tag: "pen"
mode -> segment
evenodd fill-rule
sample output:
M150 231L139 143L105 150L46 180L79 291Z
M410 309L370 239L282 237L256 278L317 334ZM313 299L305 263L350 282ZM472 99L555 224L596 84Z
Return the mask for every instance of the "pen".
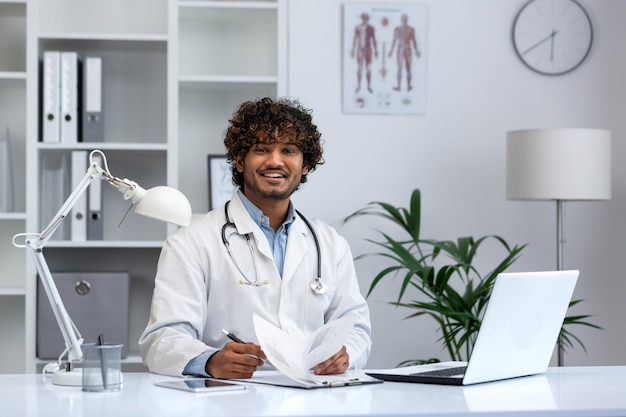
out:
M235 342L244 344L245 342L240 339L234 334L225 329L223 329L222 332L224 334L230 339Z
M224 334L230 339L235 342L238 343L244 344L247 342L245 342L239 338L234 334L225 329L223 329L222 332ZM254 357L260 360L265 362L266 363L270 363L268 362L270 361L261 359L255 356Z
M363 383L357 378L353 379L345 380L340 380L329 382L328 383L329 386L332 387L353 386L351 385L360 385Z
M97 344L100 348L98 349L100 361L101 375L102 380L103 384L103 388L106 390L108 388L107 379L107 372L108 372L106 363L104 362L106 361L103 349L104 343L103 334L98 335L98 340Z

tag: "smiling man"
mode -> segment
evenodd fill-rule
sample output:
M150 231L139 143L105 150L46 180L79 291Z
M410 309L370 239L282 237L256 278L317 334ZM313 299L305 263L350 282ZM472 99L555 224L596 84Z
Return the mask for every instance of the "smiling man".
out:
M345 345L335 354L314 367L315 374L338 374L365 366L371 347L371 331L368 306L359 289L351 252L347 242L330 226L318 220L308 219L295 209L290 197L316 168L324 162L322 158L321 134L313 123L311 113L295 100L264 98L243 103L232 116L224 139L234 184L239 187L230 201L223 206L193 220L189 228L181 228L165 242L158 264L149 323L139 341L143 361L150 371L170 375L208 375L220 378L250 378L258 368L271 369L258 343L253 324L253 314L258 315L287 332L308 336L325 324L346 316L354 316L356 320ZM230 341L223 329L237 335L239 342Z

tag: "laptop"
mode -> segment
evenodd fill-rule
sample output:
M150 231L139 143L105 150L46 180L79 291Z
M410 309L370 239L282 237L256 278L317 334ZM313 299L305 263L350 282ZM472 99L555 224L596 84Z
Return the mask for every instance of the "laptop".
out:
M517 273L500 273L497 277L470 357L468 362L454 361L381 370L367 370L367 375L387 381L441 384L452 385L468 385L543 373L547 370L579 275L577 270L564 271L523 272Z

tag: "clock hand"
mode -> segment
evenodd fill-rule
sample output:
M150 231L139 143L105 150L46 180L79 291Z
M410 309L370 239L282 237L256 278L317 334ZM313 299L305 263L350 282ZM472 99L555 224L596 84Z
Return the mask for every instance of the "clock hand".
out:
M552 33L538 42L533 45L522 52L522 56L533 50L547 41L551 39L553 40L554 36L558 33L557 31L553 29Z
M555 29L553 29L551 37L551 47L550 60L553 61L554 53L554 40L556 33L557 33Z

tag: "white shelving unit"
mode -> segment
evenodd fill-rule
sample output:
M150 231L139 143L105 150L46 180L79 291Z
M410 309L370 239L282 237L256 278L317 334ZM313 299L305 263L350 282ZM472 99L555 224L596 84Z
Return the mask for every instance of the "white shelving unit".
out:
M37 277L35 266L22 249L14 248L10 240L15 233L41 231L47 221L41 220L41 162L45 155L69 155L74 150L100 149L105 152L111 172L117 176L133 179L146 189L159 184L177 187L188 196L195 214L208 210L207 155L224 153L222 134L235 107L243 101L258 97L284 95L286 87L286 0L268 1L90 0L34 0L0 1L0 124L5 113L12 120L11 133L17 145L16 212L0 213L0 310L2 339L11 341L0 346L0 357L11 357L11 363L0 362L0 372L37 372L49 360L37 359L36 340ZM114 231L129 206L114 189L103 182L104 236L100 241L77 242L55 236L45 247L45 256L52 272L93 271L130 271L129 357L123 361L126 370L142 369L136 343L147 322L157 261L163 241L176 228L132 214L123 224L121 231ZM104 141L99 143L52 144L40 142L40 64L44 50L75 51L103 56L105 133ZM24 355L24 366L16 366L15 352Z
M102 56L104 86L103 93L104 139L98 143L49 144L41 142L39 129L32 129L27 136L27 207L41 208L41 162L46 155L63 155L68 161L72 150L103 149L111 172L116 176L130 178L146 188L164 184L176 186L175 179L168 183L167 164L169 147L167 132L167 0L110 0L106 2L92 0L80 2L69 0L29 0L29 21L32 25L32 48L28 48L28 61L29 103L28 114L31 126L39 126L39 65L45 50L74 51ZM123 223L120 231L115 230L129 206L115 189L102 182L103 239L98 241L74 242L55 235L43 251L52 272L128 271L131 277L128 353L125 366L140 366L137 340L148 318L152 284L160 247L170 231L166 225L133 214ZM37 273L31 261L26 264L26 372L38 371L50 359L37 359L36 344ZM41 231L48 220L41 219L38 210L28 210L26 217L27 231Z

